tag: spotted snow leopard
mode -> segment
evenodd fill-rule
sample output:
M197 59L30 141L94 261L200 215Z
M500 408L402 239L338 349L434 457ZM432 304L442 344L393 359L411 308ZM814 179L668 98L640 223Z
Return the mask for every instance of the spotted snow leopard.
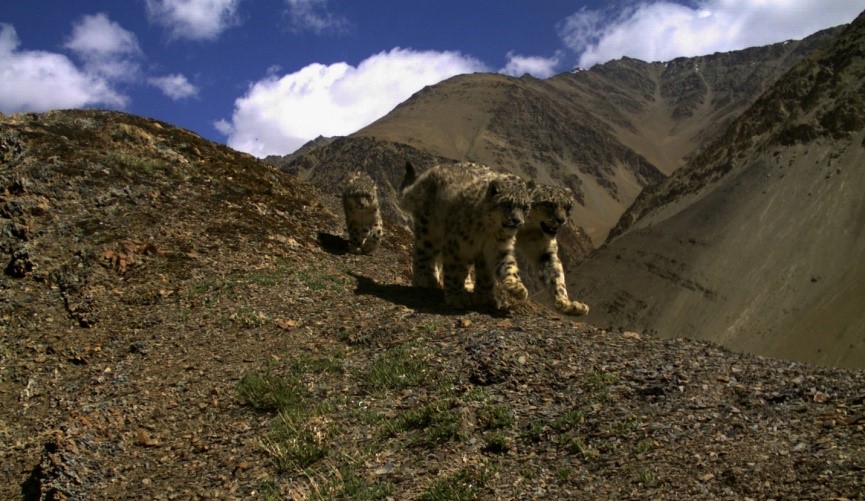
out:
M410 162L406 166L406 174L401 187L401 207L412 220L414 235L413 266L413 285L432 289L438 286L437 267L441 268L446 304L456 307L496 305L493 288L495 281L512 299L525 300L529 293L521 281L514 253L514 248L517 231L524 222L531 204L528 187L519 177L496 172L485 166L469 162L460 162L455 164L441 164L433 167L418 176ZM470 295L465 286L466 279L473 266L476 274L474 292Z
M532 204L526 223L519 229L516 240L517 253L538 275L545 288L553 298L557 310L564 314L577 316L586 315L589 310L588 306L578 301L571 301L568 296L563 267L558 255L557 235L560 228L567 222L572 205L572 195L569 189L548 185L539 185L529 182Z
M349 177L342 198L349 237L350 251L354 253L365 254L370 254L379 247L383 234L383 225L380 210L380 206L375 183L369 175L363 172L356 172Z

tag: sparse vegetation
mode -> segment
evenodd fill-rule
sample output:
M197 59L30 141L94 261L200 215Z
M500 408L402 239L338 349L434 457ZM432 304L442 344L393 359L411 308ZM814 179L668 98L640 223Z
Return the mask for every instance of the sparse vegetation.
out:
M510 427L513 423L513 418L510 410L507 406L499 404L486 404L478 410L477 417L478 423L482 429L488 430L492 430Z
M281 412L268 437L264 440L262 445L264 449L270 456L277 471L281 473L290 473L307 467L324 458L327 454L327 438L324 431L307 421L301 413L286 410Z
M484 437L484 446L483 448L484 452L496 454L501 454L507 452L511 447L511 439L506 435L496 432L488 432Z
M367 386L374 391L383 391L411 387L419 384L428 376L426 364L418 358L418 354L414 353L408 346L403 345L391 349L377 357L371 365L365 379Z
M293 409L305 406L307 402L307 392L296 376L278 376L269 370L262 372L252 372L243 376L236 386L241 402L259 411L279 411Z
M300 283L307 288L313 291L319 291L326 290L333 291L340 290L345 285L345 281L341 276L324 272L314 268L307 268L295 272L295 276Z
M461 419L454 408L454 402L450 400L438 400L412 410L405 411L386 432L391 435L400 432L415 432L411 436L410 442L413 446L430 448L451 440L459 439L462 435Z
M485 477L483 473L478 471L467 469L463 469L445 478L434 481L430 487L422 493L419 499L422 501L471 501L478 498L485 481Z

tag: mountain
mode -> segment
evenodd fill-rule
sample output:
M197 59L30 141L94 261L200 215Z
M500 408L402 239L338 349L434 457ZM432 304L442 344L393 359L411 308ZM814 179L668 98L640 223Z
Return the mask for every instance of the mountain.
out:
M735 349L767 355L839 366L865 367L865 196L865 16L861 16L830 42L793 67L709 146L665 181L644 190L612 231L610 240L570 276L573 294L593 306L590 323L655 332L663 336L684 336L707 339Z
M510 311L460 311L444 308L442 296L410 287L411 237L395 220L385 219L386 239L372 256L349 255L339 198L259 160L158 120L115 112L78 110L0 116L0 438L0 499L564 499L668 499L695 498L854 499L860 495L865 464L865 371L820 367L732 352L710 343L601 330L527 301Z
M525 76L519 79L496 74L461 75L421 90L378 121L352 135L406 144L435 155L458 160L469 160L496 166L527 177L572 188L578 201L572 219L599 245L640 191L679 168L692 153L719 133L794 63L829 40L838 29L822 31L803 40L696 58L681 58L665 63L649 63L627 58L596 66L589 70L564 73L545 80Z

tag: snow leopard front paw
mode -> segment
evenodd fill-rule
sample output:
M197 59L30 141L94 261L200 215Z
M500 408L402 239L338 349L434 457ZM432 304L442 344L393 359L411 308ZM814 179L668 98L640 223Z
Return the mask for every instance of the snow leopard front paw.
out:
M527 299L529 295L527 288L516 278L512 278L507 280L503 283L503 288L509 295L515 299L522 301Z
M583 303L577 301L573 301L563 298L556 298L556 307L558 311L566 315L575 316L583 316L588 314L589 310L589 306Z

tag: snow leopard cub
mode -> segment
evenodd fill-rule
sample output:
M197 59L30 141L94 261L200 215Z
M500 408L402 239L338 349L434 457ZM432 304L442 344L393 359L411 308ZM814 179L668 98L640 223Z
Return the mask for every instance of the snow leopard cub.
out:
M493 287L496 280L510 297L520 300L528 298L528 292L521 280L514 253L514 247L517 231L527 216L530 204L529 192L526 183L516 176L498 173L484 166L468 162L436 165L418 176L410 162L406 166L406 174L401 187L401 207L411 217L414 231L413 270L413 285L432 289L438 286L437 267L441 268L446 304L456 307L496 305ZM471 296L464 284L472 266L476 274L475 287Z
M364 172L356 172L350 176L342 197L349 238L350 252L361 254L370 254L379 247L383 236L383 227L376 185L372 178Z
M531 192L532 204L526 223L520 227L516 240L517 251L530 265L554 300L556 309L564 314L578 316L587 315L590 307L578 301L570 301L566 287L564 270L558 255L557 235L559 228L567 222L573 204L571 191L565 188L547 185L537 185L530 181L529 186Z

